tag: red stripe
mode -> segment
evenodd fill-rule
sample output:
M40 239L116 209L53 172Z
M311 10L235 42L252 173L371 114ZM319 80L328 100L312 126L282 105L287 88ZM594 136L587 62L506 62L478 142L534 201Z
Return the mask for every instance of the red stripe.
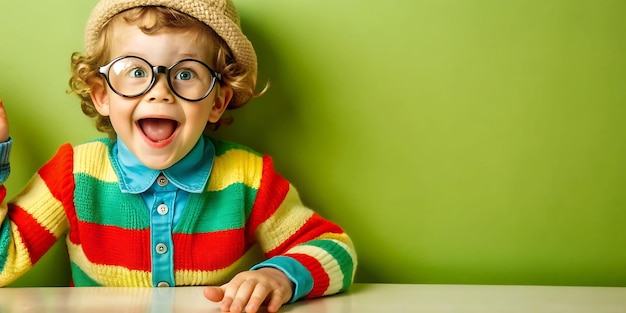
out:
M56 199L62 203L68 217L71 229L76 229L77 225L77 221L73 199L75 186L73 171L73 148L69 143L60 146L57 152L38 172L39 175L45 183L51 193ZM81 241L76 236L76 232L70 232L70 238L71 242L77 243Z
M330 284L330 279L328 275L325 271L320 262L315 258L311 256L303 254L290 254L286 255L295 259L308 269L312 276L313 280L313 287L310 293L305 298L313 298L318 297L324 295Z
M254 234L258 226L265 221L276 212L277 208L282 204L290 188L289 182L282 177L274 170L273 163L270 157L264 155L263 160L263 166L261 182L252 208L252 212L246 226L247 232L247 238L248 242L253 242Z
M4 201L4 200L6 196L6 192L7 194L6 187L4 185L0 185L0 202Z
M79 222L83 251L90 262L97 264L122 266L131 270L151 271L151 249L150 230L129 230L114 226L108 226L84 222ZM190 234L173 234L175 270L201 270L206 271L223 269L231 265L245 254L249 247L245 245L243 229L237 229L210 233Z
M31 264L35 264L48 250L57 240L57 238L45 228L34 218L20 207L9 203L9 210L8 214L10 219L14 222L18 229L21 238L28 251L31 262Z
M80 221L76 230L81 233L80 237L83 251L90 262L103 265L113 265L125 267L131 270L151 271L150 233L149 229L139 230L129 230L114 226L102 225Z
M222 269L230 266L244 255L249 248L244 241L244 229L235 229L208 233L186 234L173 234L174 248L174 263L177 270L195 270L210 271Z
M284 241L274 249L266 253L268 257L270 257L282 254L294 246L304 242L316 239L323 234L331 233L341 234L345 232L337 225L329 221L324 219L318 214L314 213L298 231Z

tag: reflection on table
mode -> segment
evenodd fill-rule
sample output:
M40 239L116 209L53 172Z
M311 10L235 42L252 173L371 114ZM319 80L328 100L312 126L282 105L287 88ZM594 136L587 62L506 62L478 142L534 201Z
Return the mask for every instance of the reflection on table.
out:
M280 311L285 313L312 312L412 312L445 313L493 312L538 313L556 312L569 313L585 312L594 313L626 313L626 288L594 287L505 286L436 285L368 284L355 284L348 292L319 299L307 300L284 306ZM0 312L113 312L118 313L129 312L192 312L215 313L220 312L219 304L208 301L202 295L202 287L145 288L96 287L52 288L8 288L0 289Z

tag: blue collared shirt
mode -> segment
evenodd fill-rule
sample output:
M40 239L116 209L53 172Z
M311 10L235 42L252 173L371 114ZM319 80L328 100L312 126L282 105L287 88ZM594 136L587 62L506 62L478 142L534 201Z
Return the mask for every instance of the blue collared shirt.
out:
M182 215L190 193L201 193L205 188L212 168L215 155L215 148L212 142L201 137L195 147L182 159L167 169L161 170L154 170L146 167L135 157L124 143L118 139L112 149L112 163L118 174L120 188L123 193L140 194L143 199L150 214L152 258L152 278L153 286L175 286L173 262L173 246L172 231Z

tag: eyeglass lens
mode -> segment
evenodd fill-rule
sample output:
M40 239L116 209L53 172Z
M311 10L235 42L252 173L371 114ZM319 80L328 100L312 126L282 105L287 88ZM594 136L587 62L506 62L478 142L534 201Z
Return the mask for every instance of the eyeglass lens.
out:
M154 74L153 66L146 61L136 57L126 57L118 60L111 64L107 74L110 86L118 93L128 97L140 96L153 86ZM202 62L195 60L184 60L171 67L168 72L168 82L174 93L183 98L190 100L198 100L206 97L211 90L215 82L215 79L210 69Z

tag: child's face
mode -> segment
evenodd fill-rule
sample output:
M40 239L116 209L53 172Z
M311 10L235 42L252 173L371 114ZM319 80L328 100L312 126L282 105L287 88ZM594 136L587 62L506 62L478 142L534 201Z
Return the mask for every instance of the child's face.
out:
M206 99L195 102L186 101L176 96L169 87L166 76L159 74L153 87L141 96L130 98L123 97L114 93L104 81L95 83L92 87L92 98L99 113L109 117L118 137L145 166L157 170L168 168L181 159L193 148L202 134L208 122L218 122L232 95L232 90L226 86L216 86ZM113 31L114 35L110 43L111 59L121 56L135 56L143 58L153 65L169 67L181 60L190 58L199 60L211 66L207 59L209 46L198 44L197 37L188 32L174 32L166 30L150 35L143 33L138 27L124 23L117 23Z

